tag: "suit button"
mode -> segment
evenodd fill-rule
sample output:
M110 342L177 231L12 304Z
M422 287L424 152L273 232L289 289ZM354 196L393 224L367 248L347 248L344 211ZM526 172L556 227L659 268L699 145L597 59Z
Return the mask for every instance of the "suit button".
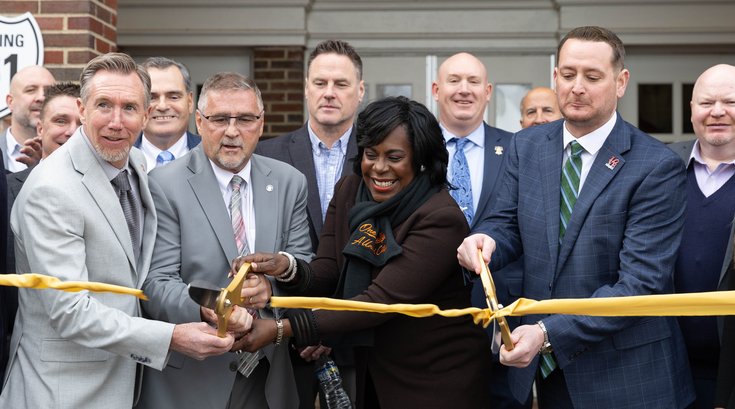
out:
M550 282L549 286L549 290L551 290L553 286L553 282Z

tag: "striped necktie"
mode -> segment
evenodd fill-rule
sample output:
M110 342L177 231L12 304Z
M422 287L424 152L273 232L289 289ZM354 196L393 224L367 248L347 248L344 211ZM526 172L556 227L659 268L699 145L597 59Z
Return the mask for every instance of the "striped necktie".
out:
M139 210L138 203L133 192L128 176L128 170L122 170L111 182L118 197L128 228L136 261L139 257L141 248L140 230Z
M585 149L576 141L570 142L571 154L562 169L561 182L560 220L559 239L561 242L569 223L574 205L575 205L578 195L582 165L581 155Z
M230 212L235 240L239 256L243 256L249 254L250 250L248 245L244 220L242 213L242 194L241 190L244 179L238 175L234 175L230 182L230 186L232 190L232 195L230 201ZM263 351L259 350L253 353L243 351L239 352L239 356L236 364L236 368L243 376L248 377L258 365L260 360L264 356ZM259 316L258 311L253 309L248 308L248 312L255 318Z

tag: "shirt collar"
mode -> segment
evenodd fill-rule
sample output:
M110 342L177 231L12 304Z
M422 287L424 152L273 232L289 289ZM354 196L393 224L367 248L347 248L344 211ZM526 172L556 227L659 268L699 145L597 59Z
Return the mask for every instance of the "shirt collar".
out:
M322 151L328 149L324 143L323 143L312 129L309 122L307 124L307 128L312 147L313 152L318 155L320 155ZM349 140L354 124L347 129L347 130L335 143L332 147L332 149L336 148L340 149L341 153L346 156L347 151L347 147Z
M687 168L693 161L696 163L704 166L709 168L706 162L701 155L701 150L699 140L695 140L689 159L687 162ZM719 163L724 164L726 165L735 164L735 160Z
M231 190L229 185L235 173L229 171L221 168L210 159L209 161L211 165L218 183L220 189L224 196L225 193ZM251 183L251 162L249 159L246 166L236 174L243 178L246 183L246 189Z
M466 138L479 147L484 148L485 137L484 132L484 121L476 128L465 137ZM447 129L444 125L440 123L440 126L447 145L452 138L460 138Z
M141 150L143 150L151 153L153 157L157 157L162 151L162 150L150 142L143 133L141 144ZM171 146L166 150L172 153L179 152L186 143L187 135L185 131L182 136ZM175 157L178 158L178 156Z
M8 156L10 157L15 152L20 150L21 146L20 146L11 132L11 127L8 127L7 129L6 148L7 146L6 152L8 152Z
M584 149L588 153L595 156L604 143L614 127L617 120L617 114L615 111L612 116L605 124L593 131L585 135L575 138L567 129L565 120L563 130L563 146L565 150L571 141L576 140Z

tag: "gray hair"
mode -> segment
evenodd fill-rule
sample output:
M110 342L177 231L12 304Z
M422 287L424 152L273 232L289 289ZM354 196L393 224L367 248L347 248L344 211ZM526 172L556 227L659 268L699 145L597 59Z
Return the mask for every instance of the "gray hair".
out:
M164 57L150 57L141 64L144 69L148 70L152 68L162 70L164 70L170 67L174 66L178 68L184 80L185 88L187 92L192 93L192 82L190 74L188 68L183 64L174 60Z
M80 81L81 89L80 94L82 101L86 103L89 96L89 91L90 83L95 74L100 71L106 71L125 75L135 73L140 79L144 87L144 107L147 108L151 100L151 82L148 73L128 55L123 53L107 53L94 58L84 67L80 76Z
M203 113L206 109L207 99L206 97L209 91L218 91L251 90L255 92L257 98L258 110L263 111L264 107L261 92L255 82L251 79L239 73L233 72L221 72L215 74L206 80L202 88L197 105L198 110Z

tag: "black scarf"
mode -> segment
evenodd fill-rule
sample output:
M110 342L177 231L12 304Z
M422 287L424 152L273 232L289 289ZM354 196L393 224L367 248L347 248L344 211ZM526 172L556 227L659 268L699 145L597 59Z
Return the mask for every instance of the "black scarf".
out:
M372 281L372 271L374 267L382 267L392 258L402 253L402 247L394 240L393 227L403 222L431 197L435 193L440 190L440 186L431 186L429 178L426 174L421 174L411 182L408 186L386 201L379 203L374 201L364 182L360 183L356 197L356 203L349 212L349 227L352 233L343 251L345 258L345 264L342 270L336 294L337 298L348 299L363 293ZM369 329L345 335L342 339L342 344L369 346L373 345L373 330Z

